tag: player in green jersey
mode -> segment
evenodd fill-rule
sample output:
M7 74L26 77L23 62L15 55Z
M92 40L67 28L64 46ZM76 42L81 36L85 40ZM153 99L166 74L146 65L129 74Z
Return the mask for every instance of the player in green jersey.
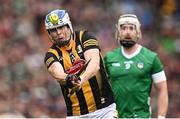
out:
M106 69L108 73L114 94L117 106L118 112L118 116L121 118L147 118L151 117L150 96L152 84L155 84L156 90L158 94L158 103L157 101L158 108L157 113L157 117L161 118L166 116L168 105L168 98L167 85L165 73L163 69L163 66L160 61L156 53L151 51L136 42L141 38L140 23L136 15L130 14L125 14L119 17L117 26L116 37L121 46L110 52L108 52L104 58Z

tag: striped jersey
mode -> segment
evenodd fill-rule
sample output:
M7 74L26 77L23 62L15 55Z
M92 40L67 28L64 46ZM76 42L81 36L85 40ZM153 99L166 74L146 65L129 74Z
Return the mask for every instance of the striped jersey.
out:
M105 107L115 102L114 101L114 100L112 91L109 83L107 77L103 63L102 58L100 53L100 69L97 74L90 79L85 82L82 87L79 91L77 91L71 95L69 95L69 89L63 85L59 82L65 101L67 109L67 116L77 116L89 113ZM96 48L100 49L99 48L98 44L97 39L93 36L87 31L75 31L73 34L73 39L70 40L70 44L71 46L68 50L63 47L59 47L54 44L50 47L45 56L45 57L44 61L47 68L48 68L52 65L51 64L57 61L63 66L64 71L65 71L72 67L72 65L76 60L80 59L84 59L84 52L89 49Z

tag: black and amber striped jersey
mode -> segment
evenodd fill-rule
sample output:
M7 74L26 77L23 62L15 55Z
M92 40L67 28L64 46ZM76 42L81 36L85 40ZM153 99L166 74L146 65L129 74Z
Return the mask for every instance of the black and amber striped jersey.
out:
M106 75L105 70L102 59L101 54L100 55L100 69L97 74L90 79L85 82L82 87L79 91L77 91L71 95L69 95L69 89L65 86L59 83L66 103L67 110L67 114L68 116L81 115L96 111L97 110L105 107L115 102L114 101L114 100L112 91ZM84 52L89 49L97 48L99 49L98 43L97 39L88 32L86 31L75 31L73 34L73 39L70 40L70 45L69 49L63 47L59 47L55 45L55 44L50 47L45 56L45 57L44 61L47 68L49 68L53 62L58 61L63 66L64 70L65 71L69 69L76 60L80 59L84 59Z

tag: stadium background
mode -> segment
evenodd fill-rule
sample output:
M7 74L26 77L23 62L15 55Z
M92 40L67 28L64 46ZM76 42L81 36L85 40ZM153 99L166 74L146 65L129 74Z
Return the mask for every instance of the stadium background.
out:
M12 116L28 117L32 118L45 117L66 117L66 110L63 98L61 94L61 91L56 82L47 72L43 62L44 55L50 44L48 40L47 34L44 28L44 18L48 11L58 8L63 9L67 9L70 14L74 30L86 28L95 34L99 41L103 54L117 46L117 44L114 39L115 25L120 14L125 13L134 13L139 17L142 24L143 40L139 41L144 45L157 52L165 67L165 71L167 75L169 95L169 107L167 117L180 117L180 94L179 92L180 88L179 84L180 74L180 21L180 2L175 0L98 0L0 0L0 77L0 117L7 115ZM153 86L152 97L152 111L153 117L155 117L157 108L156 105L156 94Z

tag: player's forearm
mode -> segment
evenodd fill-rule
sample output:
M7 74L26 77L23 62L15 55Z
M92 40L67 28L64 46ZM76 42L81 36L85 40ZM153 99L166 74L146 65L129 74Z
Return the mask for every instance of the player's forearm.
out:
M65 77L66 79L67 74L59 72L58 72L54 70L55 71L50 71L50 73L53 77L59 81L64 81Z
M48 72L58 81L62 82L66 81L63 79L65 79L67 75L59 65L60 64L54 63L48 68Z
M91 59L91 60L88 65L84 73L80 76L81 80L82 85L86 80L87 80L96 75L96 74L99 70L100 66L99 65L99 58L95 58L97 59Z
M168 96L167 95L162 93L163 94L159 94L158 101L158 116L164 116L165 117L167 112L168 106Z
M166 115L168 108L168 96L167 89L163 89L165 90L160 90L160 91L158 95L158 116L161 116L164 117L162 116L166 117Z
M99 64L100 66L100 60L99 49L89 49L91 50L87 50L84 54L86 61L87 61L91 60L90 61L84 73L80 76L81 80L81 85L87 80L94 76L95 76L98 71L100 67Z

